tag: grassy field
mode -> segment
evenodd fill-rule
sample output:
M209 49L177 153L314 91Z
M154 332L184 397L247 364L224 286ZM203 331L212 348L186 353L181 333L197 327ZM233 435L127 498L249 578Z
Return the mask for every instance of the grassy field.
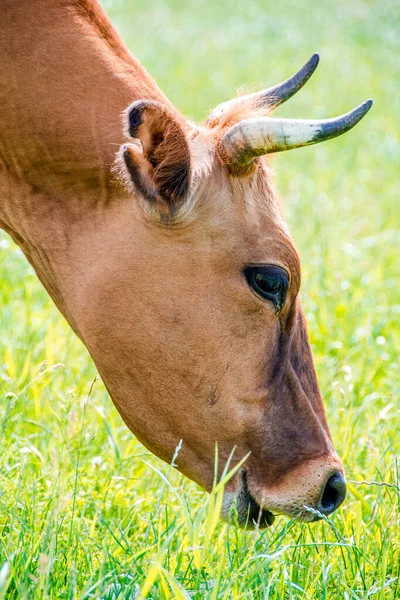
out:
M187 599L400 599L400 335L400 206L399 201L400 13L398 0L268 1L154 0L104 0L103 4L126 42L177 106L189 117L201 121L210 107L232 96L243 83L246 90L279 82L301 66L315 50L321 52L321 65L307 87L280 110L280 115L312 118L336 116L371 96L376 103L368 116L353 132L329 143L280 155L275 161L278 185L290 226L302 258L304 279L302 292L320 384L325 398L332 435L346 466L350 489L344 506L327 521L308 526L280 517L268 531L245 532L213 520L213 498L148 453L129 433L108 397L85 350L57 312L21 253L5 234L0 235L0 598L69 599Z

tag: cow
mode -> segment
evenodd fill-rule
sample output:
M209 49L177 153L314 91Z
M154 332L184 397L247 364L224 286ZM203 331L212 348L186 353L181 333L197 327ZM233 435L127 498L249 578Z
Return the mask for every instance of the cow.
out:
M269 526L277 513L312 522L333 512L344 500L346 488L343 464L335 451L315 373L300 296L300 261L277 199L267 155L327 140L350 130L372 106L369 100L345 115L327 120L301 120L272 117L272 110L290 98L306 83L319 62L316 54L297 73L279 85L223 103L212 111L202 126L185 120L127 49L96 0L1 0L2 24L0 34L0 225L19 245L59 310L86 346L111 397L127 426L152 453L170 462L180 441L181 449L175 460L177 469L209 492L227 464L239 467L226 485L222 513L226 518L235 508L238 522ZM216 447L219 465L215 474Z

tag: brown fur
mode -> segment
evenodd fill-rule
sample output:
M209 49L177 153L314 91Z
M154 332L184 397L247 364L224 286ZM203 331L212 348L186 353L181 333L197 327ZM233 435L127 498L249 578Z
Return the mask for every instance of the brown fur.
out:
M169 462L180 440L184 442L177 460L179 470L209 490L214 478L214 452L218 443L220 472L235 446L234 462L248 454L246 485L259 505L296 516L305 503L315 507L325 480L333 470L343 471L331 441L315 373L299 298L300 263L279 207L265 160L258 161L253 171L239 178L231 175L216 154L222 130L247 114L231 112L219 126L198 128L185 121L123 45L97 3L91 0L3 0L0 38L0 224L21 247L54 301L88 348L114 402L127 425L150 450ZM123 147L130 157L139 177L128 190L116 183L112 171L115 155L124 143L120 115L132 102L145 99L157 101L163 108L147 116L137 132L144 151L133 144ZM270 302L263 301L249 289L242 270L249 264L278 265L288 271L290 282L285 305L278 316ZM161 203L180 205L167 223L162 217ZM243 474L232 479L227 492L236 495ZM143 180L152 194L144 194ZM189 185L182 185L183 172Z
M127 62L131 62L133 58L123 43L121 39L104 12L100 10L96 0L70 0L69 4L74 11L82 18L84 25L92 28L95 34L105 42L116 56Z
M229 108L227 110L220 119L216 120L209 126L215 131L216 141L218 141L229 128L245 119L269 116L274 111L274 106L270 105L257 106L246 102L238 105L234 104Z

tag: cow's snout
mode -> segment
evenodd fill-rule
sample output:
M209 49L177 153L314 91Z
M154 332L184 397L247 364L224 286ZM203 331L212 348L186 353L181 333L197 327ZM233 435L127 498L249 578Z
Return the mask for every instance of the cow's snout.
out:
M337 471L329 476L323 488L321 496L317 508L318 511L324 515L328 515L335 511L344 501L346 494L346 484L343 475L338 471Z
M330 457L309 460L288 472L272 484L268 480L268 474L264 474L253 465L249 464L229 485L224 500L222 515L227 518L231 506L236 506L240 524L250 526L254 521L261 527L266 526L273 522L273 514L283 514L308 522L315 521L334 512L344 501L346 494L346 485L342 463L335 453Z

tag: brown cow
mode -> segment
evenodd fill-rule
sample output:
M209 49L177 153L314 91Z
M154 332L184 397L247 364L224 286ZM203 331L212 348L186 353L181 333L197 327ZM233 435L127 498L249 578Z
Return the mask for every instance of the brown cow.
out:
M235 447L233 464L250 455L226 488L224 514L236 504L240 523L254 519L262 525L270 523L275 512L310 520L317 518L306 506L328 515L340 505L345 495L344 469L333 447L314 370L303 313L299 302L300 262L277 202L265 155L331 138L351 128L369 110L368 102L347 115L327 121L295 121L268 117L271 108L286 100L302 86L318 64L316 55L294 76L277 87L220 105L201 128L184 120L137 61L129 53L95 0L1 0L0 57L0 225L20 246L61 312L88 348L122 418L148 449L169 462L180 439L184 441L177 461L179 470L209 491L213 485L216 442L221 470ZM131 141L121 147L117 164L127 186L116 178L115 155L123 141L121 115L129 104L123 122Z

